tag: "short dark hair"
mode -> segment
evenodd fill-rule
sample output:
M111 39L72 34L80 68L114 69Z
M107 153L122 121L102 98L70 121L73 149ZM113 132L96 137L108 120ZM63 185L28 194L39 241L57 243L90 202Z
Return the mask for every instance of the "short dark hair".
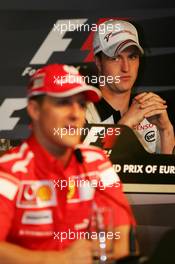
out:
M40 95L35 95L30 97L29 100L33 100L37 102L37 103L41 105L43 103L44 99L46 96L46 94L38 94Z
M103 51L100 51L96 54L95 55L98 59L101 59L102 58L102 54L104 54L105 55ZM136 52L136 54L138 54L139 55L139 57L142 57L142 55L140 51L136 46L133 45L133 47L135 47L135 52ZM132 46L132 45L131 45ZM106 56L107 56L107 55Z
M102 55L102 53L104 52L100 51L96 54L94 55L99 59L101 59Z

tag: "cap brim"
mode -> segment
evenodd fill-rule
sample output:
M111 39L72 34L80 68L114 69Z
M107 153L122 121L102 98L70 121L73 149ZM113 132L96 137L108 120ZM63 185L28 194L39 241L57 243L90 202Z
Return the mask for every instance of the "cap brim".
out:
M117 56L117 55L123 51L128 47L132 46L136 46L139 50L142 55L144 54L144 51L140 45L132 40L131 40L126 43L124 42L126 41L118 43L117 45L115 44L114 44L109 48L108 49L103 51L108 57L112 57L112 58ZM123 46L122 44L123 42Z
M135 42L131 42L133 41L129 42L122 46L117 52L117 54L118 54L124 50L128 47L132 46L136 46L139 50L142 55L144 54L144 51L140 45L139 45Z
M96 102L100 100L101 98L101 94L100 90L92 86L88 85L86 85L82 86L76 87L72 89L65 92L59 93L61 92L39 92L39 91L32 93L28 96L29 98L33 96L36 96L42 94L46 94L51 96L56 97L62 98L67 97L81 93L84 93L87 101L92 102Z

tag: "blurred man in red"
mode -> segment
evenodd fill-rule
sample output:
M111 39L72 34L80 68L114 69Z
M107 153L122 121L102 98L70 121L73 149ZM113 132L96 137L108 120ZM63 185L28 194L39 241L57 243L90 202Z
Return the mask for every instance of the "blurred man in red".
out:
M96 88L86 85L76 69L71 66L54 64L46 66L39 70L32 76L28 91L28 100L27 109L32 122L32 135L19 146L12 149L0 158L0 263L7 264L40 264L54 264L58 263L67 264L92 264L92 243L84 239L79 239L78 234L87 230L92 209L92 204L96 203L97 206L109 206L113 209L114 217L115 231L120 232L120 239L114 240L114 257L119 258L129 254L129 235L130 227L135 224L132 213L122 190L120 182L104 152L97 148L79 145L81 133L77 132L84 126L86 101L96 102L100 99L100 93ZM78 184L83 179L88 179L85 188L81 189ZM92 179L96 181L96 188L90 184ZM74 238L67 236L71 232L75 234ZM103 185L104 189L100 190L99 182ZM64 232L64 240L62 235Z

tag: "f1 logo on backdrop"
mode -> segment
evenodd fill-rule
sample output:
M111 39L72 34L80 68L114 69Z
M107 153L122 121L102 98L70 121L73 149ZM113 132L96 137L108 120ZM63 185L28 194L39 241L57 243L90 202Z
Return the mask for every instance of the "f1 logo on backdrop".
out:
M0 121L1 119L0 126L0 131L11 130L13 130L16 125L20 119L20 117L12 117L13 113L17 110L25 109L27 102L26 98L6 98L0 106Z
M65 52L72 41L72 38L65 38L65 34L69 31L67 29L71 22L72 27L76 29L80 28L88 19L82 18L84 19L71 19L57 20L57 21L53 26L53 27L41 45L32 58L29 64L30 65L40 65L47 64L50 58L54 52ZM27 66L22 73L22 76L28 75L32 75L35 71L37 69L35 69L30 66ZM65 28L65 30L60 30L58 33L57 27L61 28Z
M110 155L112 151L112 149L117 139L117 137L121 135L122 131L123 130L119 127L116 127L116 125L102 125L104 126L92 124L87 124L84 130L87 133L82 137L84 145L94 145L102 148L105 149L107 154Z
M50 58L54 52L65 52L72 41L72 38L65 38L65 34L69 31L63 30L58 31L54 29L57 29L58 27L66 29L71 22L72 27L77 28L85 23L88 19L85 18L81 19L69 19L57 20L53 27L39 48L31 59L28 66L23 70L22 75L23 76L29 75L30 77L37 69L32 65L38 65L42 66L43 64L47 64ZM13 131L16 127L21 125L20 121L20 117L13 117L13 113L17 110L21 110L25 108L27 103L26 98L5 98L3 102L1 103L0 108L0 116L1 120L0 129L3 133L3 136L5 131ZM14 137L11 133L10 138L16 138L16 136ZM21 136L19 134L19 139ZM9 137L9 133L8 135L7 137ZM27 124L26 129L27 131Z
M68 48L73 40L73 38L68 38L65 36L67 32L72 31L73 26L77 31L80 26L86 25L90 25L87 23L88 19L86 18L76 19L63 19L57 20L48 34L40 46L31 59L28 66L24 68L21 74L23 76L27 76L27 75L31 76L36 70L40 66L44 65L48 63L53 53L60 52L67 52ZM25 120L24 124L21 124L22 121L20 116L13 116L15 111L21 110L25 109L26 105L26 98L5 98L2 102L0 106L0 111L1 123L0 127L1 137L5 137L12 138L22 138L19 134L18 128L22 129L22 134L26 130L28 130ZM81 62L85 62L92 61L93 56L91 50L93 33L91 29L88 34L85 35L85 40L82 46L79 46L77 49L81 52L86 50L90 52L87 56L87 53L85 57ZM99 19L96 24L92 25L97 25L102 22L109 18L105 18L103 19ZM66 30L59 31L55 29L59 27L63 28L63 24L65 29ZM72 27L70 31L68 28L68 25L71 23ZM6 131L11 131L7 135ZM14 131L16 132L14 137Z
M88 51L88 54L86 54L84 60L80 55L79 62L89 62L93 61L92 43L93 35L97 29L98 25L103 22L112 18L101 18L93 24L87 24L88 18L78 18L76 19L65 19L57 20L53 26L49 33L34 55L29 63L29 66L26 67L22 73L22 76L28 75L32 75L36 70L32 65L38 65L42 66L43 64L47 64L53 53L60 52L67 52L68 48L73 40L73 38L68 38L65 36L67 32L79 31L83 34L85 31L89 32L88 37L85 33L85 40L82 46L79 45L77 48L80 52ZM72 49L72 55L74 55ZM119 30L120 26L118 29Z

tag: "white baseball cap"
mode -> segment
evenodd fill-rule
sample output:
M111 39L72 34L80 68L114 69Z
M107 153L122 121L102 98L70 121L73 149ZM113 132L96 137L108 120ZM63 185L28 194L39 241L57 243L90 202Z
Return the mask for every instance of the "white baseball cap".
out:
M138 34L136 28L130 23L126 21L120 20L111 20L113 19L106 21L98 26L98 30L95 33L94 37L93 46L94 54L96 54L101 51L109 57L114 57L128 47L133 45L137 47L141 53L142 55L144 52L142 48L139 43Z

